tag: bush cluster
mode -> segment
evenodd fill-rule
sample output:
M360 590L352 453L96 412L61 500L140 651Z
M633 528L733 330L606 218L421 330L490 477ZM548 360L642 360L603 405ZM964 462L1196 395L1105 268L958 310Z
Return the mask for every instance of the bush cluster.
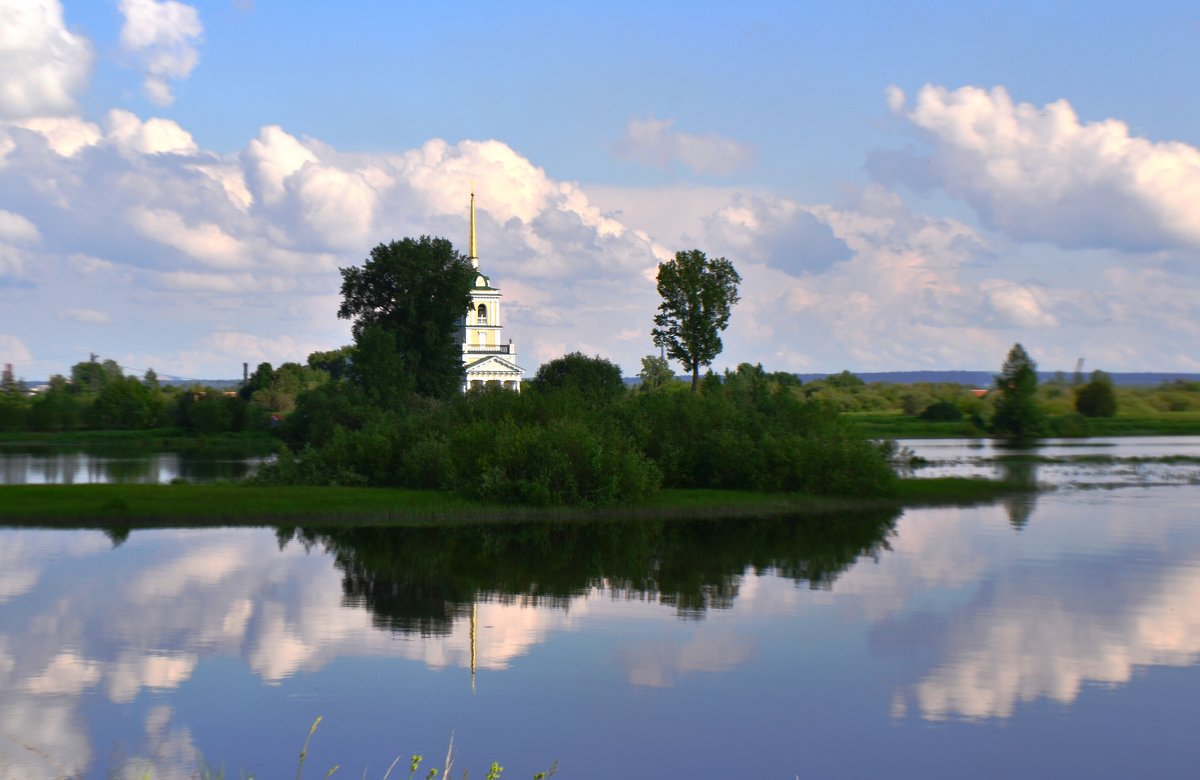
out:
M301 395L295 413L288 418L282 432L293 448L258 476L263 481L435 488L491 501L539 505L603 505L645 499L661 486L807 492L822 495L878 495L893 492L896 478L879 446L851 434L831 405L805 399L795 378L764 373L760 367L745 365L722 378L710 374L699 394L671 384L652 391L628 391L613 381L621 376L616 366L602 359L572 354L546 365L520 395L489 386L441 401L411 396L406 404L381 411L350 382L333 382Z

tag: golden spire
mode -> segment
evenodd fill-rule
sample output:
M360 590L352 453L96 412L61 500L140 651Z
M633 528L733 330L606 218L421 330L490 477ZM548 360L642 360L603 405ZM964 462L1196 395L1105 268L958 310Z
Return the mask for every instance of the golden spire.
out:
M469 249L469 259L471 260L473 267L478 268L478 262L476 246L476 226L474 185L472 180L471 184L470 207Z

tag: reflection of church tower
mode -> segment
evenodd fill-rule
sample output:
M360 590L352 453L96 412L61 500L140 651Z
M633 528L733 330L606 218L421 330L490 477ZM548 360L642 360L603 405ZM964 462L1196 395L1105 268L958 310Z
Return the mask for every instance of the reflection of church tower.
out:
M519 392L523 370L516 362L516 349L511 339L503 344L500 311L501 292L492 286L488 277L478 272L471 292L471 304L463 319L463 360L465 372L464 390L494 382L506 388ZM477 272L479 268L476 245L475 198L472 190L470 203L469 258Z

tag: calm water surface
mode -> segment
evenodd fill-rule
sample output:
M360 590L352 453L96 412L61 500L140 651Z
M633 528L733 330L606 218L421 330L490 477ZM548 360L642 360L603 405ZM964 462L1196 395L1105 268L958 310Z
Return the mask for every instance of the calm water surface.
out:
M164 484L177 480L199 483L208 483L220 480L237 480L250 475L264 462L273 457L266 453L212 452L201 450L169 451L123 450L118 447L104 446L65 448L54 446L0 445L0 484L74 484L119 483Z
M1196 729L1200 699L1200 485L1154 478L1144 484L1116 479L1044 493L1032 501L971 508L753 522L558 524L400 530L243 529L133 532L124 540L96 531L0 530L0 778L191 776L200 759L261 778L294 777L297 755L314 717L324 717L311 746L304 776L321 777L335 763L341 776L380 778L396 755L442 756L452 733L460 767L481 778L493 758L506 766L505 777L526 778L558 758L563 778L1026 777L1193 777L1200 758ZM993 468L986 450L976 467Z

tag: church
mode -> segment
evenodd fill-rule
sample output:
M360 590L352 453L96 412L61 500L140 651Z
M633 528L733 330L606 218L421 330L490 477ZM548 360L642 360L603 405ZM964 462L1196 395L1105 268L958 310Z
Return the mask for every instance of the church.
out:
M470 202L469 259L477 273L471 295L470 306L463 319L463 334L462 347L465 376L463 391L495 381L506 389L519 392L523 370L516 362L516 347L511 339L504 344L501 321L501 291L492 286L488 277L480 272L476 244L475 196L472 190Z

